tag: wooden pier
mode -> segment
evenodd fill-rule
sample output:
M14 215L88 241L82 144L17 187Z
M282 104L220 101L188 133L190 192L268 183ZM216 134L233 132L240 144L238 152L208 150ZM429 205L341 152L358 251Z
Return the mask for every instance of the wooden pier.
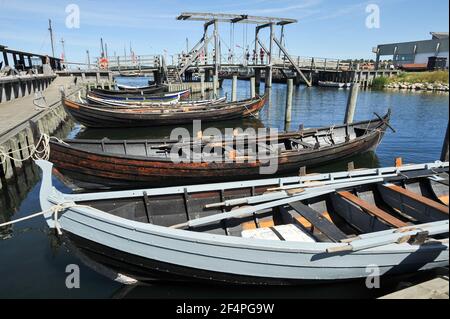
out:
M73 84L74 80L72 77L62 78L57 77L42 93L45 99L35 99L34 95L29 95L0 104L0 150L8 155L12 158L0 156L3 161L0 165L0 190L6 181L18 175L18 171L22 168L24 160L30 155L30 151L35 143L35 133L32 128L37 128L38 133L52 134L61 124L67 117L67 116L61 104L61 87L65 88L66 92L70 94L79 90L79 87Z
M440 276L431 280L397 291L379 298L380 299L449 299L449 280L448 276Z

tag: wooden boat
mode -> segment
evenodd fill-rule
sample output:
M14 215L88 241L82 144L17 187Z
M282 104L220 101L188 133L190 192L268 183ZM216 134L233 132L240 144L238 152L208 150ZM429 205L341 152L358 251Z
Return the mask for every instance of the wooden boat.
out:
M138 72L120 72L119 75L121 77L141 77L145 75Z
M156 85L137 85L131 85L119 84L117 83L116 85L119 90L143 90L155 87Z
M110 95L135 94L133 95L139 94L137 95L153 94L167 92L169 88L165 85L152 85L141 89L127 89L115 90L101 89L97 88L91 90L93 91Z
M201 156L201 161L193 160L192 156L181 163L174 162L170 152L178 141L162 140L134 140L130 141L120 140L66 140L62 143L50 141L50 159L61 174L79 187L88 189L105 188L132 188L146 186L176 185L181 182L190 184L264 178L268 175L261 175L261 169L271 161L277 164L276 174L297 173L300 167L305 166L309 167L351 156L375 149L380 142L389 124L390 111L384 117L347 125L304 130L272 136L272 143L267 138L263 143L257 139L257 147L265 147L269 141L272 145L271 151L263 155L259 154L257 158L245 158L250 149L247 145L243 150L237 149L233 139L218 144L214 140L210 144L205 138L203 143L196 140L186 141L184 145L194 154L193 143L202 143L196 155ZM208 149L212 144L216 147L212 155ZM248 137L248 144L256 138Z
M187 98L190 94L190 90L182 90L173 92L169 92L152 94L131 94L111 95L100 92L96 89L91 89L93 90L87 92L87 95L94 96L100 98L117 101L128 101L133 102L131 101L161 100L175 98Z
M95 104L110 105L118 105L122 106L127 105L137 105L144 106L142 105L164 104L170 104L177 103L182 98L187 98L190 94L190 90L182 90L184 91L173 92L156 95L138 96L140 95L134 96L106 96L92 92L88 92L86 95L86 100L91 103Z
M157 101L159 100L145 101L121 101L111 100L103 98L98 98L92 95L88 94L85 99L79 98L80 103L89 104L95 104L95 106L104 106L112 109L129 108L135 108L150 107L155 108L162 107L167 108L192 107L206 105L212 105L220 103L225 103L227 99L227 96L216 99L195 100L191 100L175 98L169 100Z
M378 275L392 275L410 273L449 266L448 207L438 202L438 196L430 182L436 182L448 197L448 162L362 170L288 178L100 193L76 194L64 194L52 187L52 164L45 161L37 161L44 173L40 191L40 203L48 226L70 240L77 255L89 265L123 283L147 282L155 279L196 281L215 283L281 285L289 285L365 278L376 269ZM417 193L407 188L412 183L421 185Z
M328 81L318 81L318 85L322 87L342 88L349 88L351 85L351 83L344 83Z
M123 127L140 127L183 124L190 123L194 120L211 121L218 121L251 116L259 112L265 104L265 96L236 102L208 104L198 107L187 107L170 109L164 108L158 109L151 107L111 109L96 105L78 103L67 99L63 99L64 107L73 118L85 126L94 128Z

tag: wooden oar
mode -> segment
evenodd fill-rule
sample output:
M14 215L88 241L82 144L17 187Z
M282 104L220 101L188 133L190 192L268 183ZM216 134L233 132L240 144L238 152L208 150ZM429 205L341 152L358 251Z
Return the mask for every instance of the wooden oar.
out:
M310 189L316 187L324 186L329 185L333 185L337 188L342 187L350 182L359 182L367 180L371 180L376 177L379 178L380 176L366 176L368 177L352 178L350 181L349 179L343 180L334 180L324 181L308 182L285 186L283 187L271 188L267 189L268 193L260 195L228 200L221 202L204 205L206 209L222 207L228 207L240 205L245 205L258 203L265 202L278 199L286 198L298 193L305 191L305 188ZM396 174L390 174L381 177L385 178L399 176ZM344 184L340 187L339 184Z
M390 234L383 236L379 236L366 238L355 240L345 245L333 247L325 250L329 253L332 253L350 251L358 251L366 249L373 248L390 244L399 243L403 243L407 242L415 236L421 233L425 233L427 237L438 234L448 233L449 229L448 222L443 224L432 225L428 227L424 227L416 229L410 231L400 232Z
M375 178L370 180L359 182L350 182L343 185L339 185L339 187L333 187L333 185L329 185L313 188L298 195L253 206L242 207L233 211L218 214L210 216L207 216L176 225L170 226L171 228L175 228L196 227L230 218L239 218L251 215L260 211L271 208L310 198L320 196L334 192L339 188L348 187L353 187L365 184L376 183L384 180L381 178Z

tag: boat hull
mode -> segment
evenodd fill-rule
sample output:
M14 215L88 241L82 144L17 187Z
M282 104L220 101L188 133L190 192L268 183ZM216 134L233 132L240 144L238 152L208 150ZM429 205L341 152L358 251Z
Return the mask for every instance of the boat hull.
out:
M106 246L71 233L66 233L67 237L78 251L94 262L100 264L115 273L125 275L141 282L152 282L156 280L167 281L179 281L243 285L274 285L278 286L312 284L318 284L329 282L356 280L366 277L371 269L369 263L361 269L347 269L331 266L319 270L314 268L305 270L305 276L291 277L267 277L221 271L208 270L179 265L133 254ZM386 276L417 272L419 270L427 270L435 268L448 266L448 246L447 249L431 251L410 263L403 265L389 265L379 268ZM325 273L331 271L336 277L325 276ZM308 272L316 273L315 277L307 276ZM304 265L297 268L300 274ZM313 257L305 255L309 260ZM439 255L438 260L434 260Z

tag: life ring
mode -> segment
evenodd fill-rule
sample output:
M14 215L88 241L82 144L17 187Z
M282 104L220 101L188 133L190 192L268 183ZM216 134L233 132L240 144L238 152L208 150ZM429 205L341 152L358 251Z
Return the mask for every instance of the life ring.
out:
M99 65L100 69L107 69L108 67L108 59L106 58L101 58L99 61Z

